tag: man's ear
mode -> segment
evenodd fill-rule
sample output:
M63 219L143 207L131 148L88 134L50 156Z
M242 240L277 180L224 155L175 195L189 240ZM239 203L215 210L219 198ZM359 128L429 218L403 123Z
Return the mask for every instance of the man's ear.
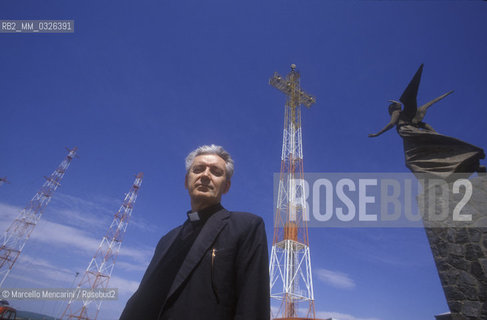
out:
M225 182L226 184L223 194L227 193L229 190L231 185L231 181L229 180L228 180Z
M185 178L185 182L184 183L185 189L188 189L188 176L186 173Z

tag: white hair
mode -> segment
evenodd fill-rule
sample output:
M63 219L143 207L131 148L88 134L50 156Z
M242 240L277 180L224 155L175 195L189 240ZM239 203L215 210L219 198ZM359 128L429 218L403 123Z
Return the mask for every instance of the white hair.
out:
M223 147L212 144L213 145L204 145L199 147L193 151L189 153L185 160L186 173L188 173L191 166L195 158L200 155L213 154L217 155L222 158L225 162L225 166L227 179L229 179L232 177L234 170L234 162L230 155Z

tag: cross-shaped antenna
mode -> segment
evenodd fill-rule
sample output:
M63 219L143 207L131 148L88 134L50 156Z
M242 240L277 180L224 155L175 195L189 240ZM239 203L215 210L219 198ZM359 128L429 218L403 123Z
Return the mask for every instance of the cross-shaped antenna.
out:
M316 102L316 98L308 94L301 89L299 81L300 75L296 69L296 65L292 63L290 73L283 79L276 71L273 76L269 81L269 84L284 93L287 97L287 104L291 109L292 117L292 121L296 126L296 118L295 109L302 104L309 108L310 108L312 104Z

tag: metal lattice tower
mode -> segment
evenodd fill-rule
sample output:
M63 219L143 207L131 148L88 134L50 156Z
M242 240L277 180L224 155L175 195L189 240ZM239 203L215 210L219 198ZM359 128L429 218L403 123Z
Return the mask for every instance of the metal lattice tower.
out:
M121 206L114 216L114 218L106 234L101 241L97 251L88 266L76 290L85 289L107 289L108 284L113 270L132 211L143 179L143 174L142 172L137 175L133 184L129 191L126 195ZM97 318L101 305L102 300L87 299L85 300L77 300L71 299L61 317L61 319L77 319L88 320ZM89 309L90 304L95 303L95 308Z
M14 265L22 251L33 230L41 218L43 212L53 195L71 162L76 155L77 147L71 149L67 149L69 153L53 173L49 177L45 177L46 181L32 199L11 224L6 231L3 236L0 249L0 275L2 278L0 284L1 287Z
M308 109L315 102L315 98L304 92L300 86L300 75L293 63L290 73L283 79L277 72L268 82L287 96L285 110L281 164L274 227L274 232L270 263L270 286L271 298L279 300L280 304L278 311L273 315L273 319L315 319L315 311L307 221L302 218L307 216L304 193L301 112L300 105L305 105Z

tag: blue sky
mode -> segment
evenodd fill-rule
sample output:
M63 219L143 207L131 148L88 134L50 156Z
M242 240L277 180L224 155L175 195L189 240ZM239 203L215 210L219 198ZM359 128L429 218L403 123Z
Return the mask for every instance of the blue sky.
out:
M42 177L51 173L66 155L64 147L78 146L80 158L75 159L4 287L70 287L76 271L84 271L138 171L146 173L110 285L120 288L120 301L103 303L99 319L117 319L128 297L136 288L160 236L182 222L190 203L184 186L184 156L198 145L216 143L228 148L237 163L230 193L222 201L227 209L253 212L265 218L270 246L273 219L273 173L279 171L285 96L267 84L275 70L284 76L293 62L301 72L303 89L317 98L317 103L303 113L304 169L309 172L406 172L401 139L393 130L373 140L366 134L380 130L388 121L387 99L398 99L421 62L425 64L418 100L423 103L451 89L454 93L430 109L425 120L438 131L486 149L487 51L487 3L483 1L219 1L140 1L134 2L60 1L30 1L0 2L0 19L75 19L75 34L0 34L0 99L2 122L0 129L0 176L7 176L11 183L0 186L0 224L2 233L44 182ZM376 229L314 228L309 232L317 315L345 320L429 319L448 310L423 229ZM34 301L12 301L17 308L51 314L62 307L53 303Z

